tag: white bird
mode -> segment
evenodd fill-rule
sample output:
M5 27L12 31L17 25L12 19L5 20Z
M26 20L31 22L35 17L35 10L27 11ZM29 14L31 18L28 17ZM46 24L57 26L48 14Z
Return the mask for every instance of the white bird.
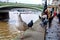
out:
M19 27L16 27L19 29L17 30L24 31L28 29L28 25L23 21L21 17L21 12L18 17L19 18L18 22L19 20Z

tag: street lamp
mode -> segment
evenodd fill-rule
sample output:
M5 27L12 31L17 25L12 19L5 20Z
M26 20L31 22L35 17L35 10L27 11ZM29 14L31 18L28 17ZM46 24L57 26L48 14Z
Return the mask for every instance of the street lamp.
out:
M45 0L43 12L44 13L47 8L47 0ZM48 27L45 27L45 31L44 40L46 40L46 33L47 29L46 28Z
M47 8L47 0L45 0L45 2L43 12L44 13Z

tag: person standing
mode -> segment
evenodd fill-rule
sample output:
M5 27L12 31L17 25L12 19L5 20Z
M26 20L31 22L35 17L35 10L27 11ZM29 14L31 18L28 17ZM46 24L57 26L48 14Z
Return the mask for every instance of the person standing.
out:
M58 6L58 11L59 11L57 15L59 20L59 25L60 23L60 3Z
M51 26L51 24L53 17L51 14L50 7L48 7L47 10L47 17L49 24L49 29Z

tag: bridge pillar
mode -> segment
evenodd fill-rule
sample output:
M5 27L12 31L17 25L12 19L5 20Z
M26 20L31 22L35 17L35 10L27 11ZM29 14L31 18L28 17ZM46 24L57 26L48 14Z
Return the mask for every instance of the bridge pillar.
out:
M0 12L0 21L4 21L3 20L7 21L9 18L9 12Z

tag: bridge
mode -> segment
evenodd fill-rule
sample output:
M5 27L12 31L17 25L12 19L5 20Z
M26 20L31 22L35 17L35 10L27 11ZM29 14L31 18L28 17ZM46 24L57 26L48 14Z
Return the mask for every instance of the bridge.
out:
M9 17L9 12L11 9L20 8L25 8L37 10L42 11L43 10L43 6L39 5L32 4L28 4L18 3L11 3L7 2L9 3L4 2L0 2L0 19L10 18Z
M10 3L0 2L0 10L4 9L2 10L6 9L17 8L23 8L21 7L25 8L29 8L36 9L40 10L43 9L43 6L34 4L29 4L17 3Z

